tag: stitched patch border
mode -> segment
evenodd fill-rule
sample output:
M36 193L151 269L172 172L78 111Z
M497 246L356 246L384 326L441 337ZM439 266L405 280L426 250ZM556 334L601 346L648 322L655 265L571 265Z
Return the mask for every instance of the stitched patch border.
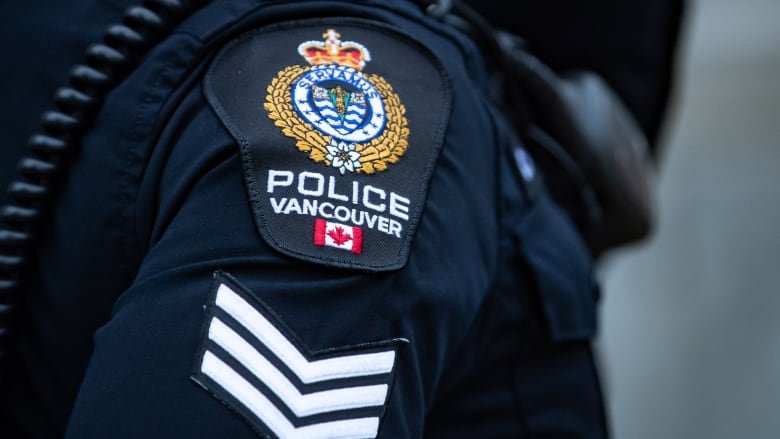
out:
M327 266L360 269L368 272L395 270L406 265L412 242L424 208L428 187L443 141L451 110L453 93L450 81L433 52L399 30L386 24L355 18L306 19L273 25L246 33L224 47L215 58L204 79L204 93L217 114L241 146L244 175L258 230L269 245L286 255ZM319 233L322 223L335 225L326 231L325 244Z

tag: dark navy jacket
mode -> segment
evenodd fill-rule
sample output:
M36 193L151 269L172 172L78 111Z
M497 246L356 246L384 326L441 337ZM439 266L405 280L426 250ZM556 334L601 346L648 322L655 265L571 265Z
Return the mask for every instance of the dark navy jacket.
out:
M333 437L430 438L606 437L603 405L589 344L596 331L596 289L591 261L573 225L548 196L492 99L480 48L462 34L427 16L415 3L403 1L352 1L269 2L226 0L212 2L177 26L108 97L72 161L41 229L25 278L9 381L2 393L4 437L134 438L215 437ZM53 91L90 42L98 40L106 25L120 20L126 2L32 2L1 28L10 65L2 71L4 147L0 152L0 181L10 180L26 137L33 133ZM340 32L343 47L371 51L361 79L339 66L315 76L295 49L308 38L319 44L330 27ZM353 84L351 110L376 117L361 137L328 130L347 121L342 113L327 123L324 110L274 94L291 89L336 97L337 84ZM379 158L358 164L350 140L366 161L373 146ZM240 87L257 81L263 85L250 93ZM285 70L295 56L305 68Z

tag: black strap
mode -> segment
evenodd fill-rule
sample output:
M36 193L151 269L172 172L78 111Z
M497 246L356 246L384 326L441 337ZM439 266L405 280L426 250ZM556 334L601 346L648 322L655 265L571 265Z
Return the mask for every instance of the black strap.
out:
M29 151L18 163L19 177L9 184L8 191L11 203L0 208L0 382L5 380L15 309L23 291L21 275L29 259L29 252L35 240L37 228L51 206L58 185L65 176L70 161L79 148L79 144L85 132L92 124L107 94L126 78L147 51L171 32L175 26L205 3L201 0L146 0L140 4L126 8L121 22L107 27L100 42L90 45L86 50L84 61L71 69L67 84L59 88L53 96L54 110L44 112L41 118L41 131L32 135L28 140Z

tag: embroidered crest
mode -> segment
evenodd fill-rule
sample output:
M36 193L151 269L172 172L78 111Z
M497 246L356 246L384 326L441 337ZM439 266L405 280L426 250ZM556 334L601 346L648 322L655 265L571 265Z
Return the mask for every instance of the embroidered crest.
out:
M353 172L370 174L387 169L388 163L396 163L408 147L409 130L404 107L388 82L379 75L362 73L362 69L371 58L368 49L359 43L339 40L341 34L329 28L323 35L325 42L309 41L299 44L298 52L311 66L290 66L279 72L268 87L264 106L275 125L281 129L284 135L294 139L299 150L308 153L310 159L335 168L342 174Z
M453 97L450 82L434 53L414 39L385 24L362 19L330 18L286 22L253 30L232 41L217 54L203 81L206 99L240 147L245 182L256 224L267 245L289 256L324 265L373 271L397 270L407 262L413 237L423 212L429 183L444 140Z

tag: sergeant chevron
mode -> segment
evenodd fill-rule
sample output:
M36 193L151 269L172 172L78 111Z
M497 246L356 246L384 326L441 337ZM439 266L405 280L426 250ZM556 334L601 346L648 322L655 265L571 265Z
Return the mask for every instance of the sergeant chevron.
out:
M339 181L333 176L326 176L317 172L305 171L296 173L288 170L268 170L266 189L268 195L277 194L281 196L270 196L269 200L274 213L288 215L292 214L314 216L346 222L359 226L364 226L400 238L405 224L409 219L410 199L397 193L355 181L347 182Z

